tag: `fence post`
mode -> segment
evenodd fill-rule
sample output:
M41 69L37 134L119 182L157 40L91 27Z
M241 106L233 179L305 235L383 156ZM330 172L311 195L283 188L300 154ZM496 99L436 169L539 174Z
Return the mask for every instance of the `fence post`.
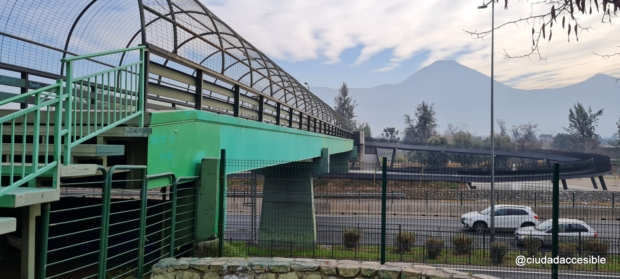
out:
M218 238L219 245L218 250L218 256L223 258L224 254L224 236L225 238L224 229L225 216L226 186L226 150L222 148L220 158L220 167L219 190L219 199L218 222Z
M400 258L401 263L403 260L403 247L404 249L402 242L401 228L401 224L399 224L398 227L397 244L399 245L398 250L399 248ZM398 238L401 237L401 242L398 241Z
M572 192L572 207L575 207L575 194L576 193Z
M615 206L615 193L612 193L612 208L616 207Z
M178 184L178 180L175 180L172 186L170 199L172 200L171 211L170 241L170 257L174 257L175 241L176 222L177 206L177 198Z
M553 167L553 206L552 210L553 214L552 225L552 257L554 258L558 256L558 231L559 227L558 223L559 215L559 164L555 163ZM552 279L558 279L558 264L554 263L552 266Z
M386 241L386 217L387 205L386 201L387 183L387 157L383 157L382 164L382 201L381 224L381 246L380 250L381 256L381 264L385 264L386 260L386 253L385 249Z
M145 237L146 227L147 204L148 200L148 185L146 175L146 171L144 171L143 181L142 188L140 195L140 218L139 225L140 223L139 232L139 246L137 264L136 278L142 278L143 274L145 247L146 235Z

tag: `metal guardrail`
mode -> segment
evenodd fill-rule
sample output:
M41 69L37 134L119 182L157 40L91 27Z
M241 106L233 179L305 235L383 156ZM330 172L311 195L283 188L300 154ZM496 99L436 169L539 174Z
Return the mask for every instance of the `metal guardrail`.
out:
M57 83L23 94L0 101L0 106L12 103L20 102L29 99L34 99L34 105L25 109L16 112L0 118L0 135L3 135L2 131L5 127L5 123L10 123L11 134L9 142L10 146L10 153L8 156L8 168L9 184L3 187L2 182L0 182L0 197L11 190L31 181L40 175L49 171L55 174L55 170L59 164L61 143L57 140L50 144L50 125L53 119L59 125L54 125L55 135L61 134L60 113L63 109L61 100L62 92L62 84L59 80ZM29 114L34 114L33 124L34 123L32 151L28 152L26 143L27 123ZM16 122L20 119L23 124L21 128L22 130L21 143L16 138L16 134L21 127L16 127ZM2 151L4 144L3 137L0 137L0 155L2 155ZM29 167L26 161L27 154L33 156ZM21 156L15 154L16 147L21 147ZM47 127L45 135L41 134L41 125ZM0 174L3 174L4 165L0 164ZM41 136L44 136L44 142L39 142ZM42 112L45 116L43 123L41 117ZM43 162L39 161L40 156L43 156ZM42 152L40 144L42 144L44 151ZM53 160L50 160L50 156L53 156ZM21 157L19 161L15 159ZM15 180L17 176L19 179Z
M197 188L194 183L199 177L176 177L171 173L152 175L145 174L138 179L113 178L115 170L125 170L145 172L147 166L123 166L119 165L107 170L99 165L98 170L103 173L102 180L88 183L83 182L63 183L62 186L101 187L101 191L86 192L82 191L66 193L59 202L44 205L42 213L43 227L41 238L39 269L39 278L51 279L78 275L82 278L125 278L130 277L141 278L149 273L153 264L165 257L188 255L193 249L194 233L196 225L196 194ZM170 183L155 190L147 189L148 179L169 179ZM140 190L113 189L112 185L126 184L141 183ZM170 187L170 193L165 190Z
M65 134L65 165L70 164L71 156L71 148L76 146L133 118L139 117L138 125L143 128L144 122L144 88L145 66L145 45L129 48L67 58L61 60L66 66L66 111L71 112L63 114L68 128ZM121 53L126 54L134 51L139 51L139 61L123 65L103 71L79 77L73 77L75 61ZM94 125L91 132L91 112L95 112L93 116ZM99 105L101 109L97 110Z

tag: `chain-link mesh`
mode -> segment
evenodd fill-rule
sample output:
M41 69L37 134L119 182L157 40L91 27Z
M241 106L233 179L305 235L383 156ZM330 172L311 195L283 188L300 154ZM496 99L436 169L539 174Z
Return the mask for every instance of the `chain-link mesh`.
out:
M493 185L494 220L492 228L490 211L491 199L490 166L486 163L452 163L440 166L423 163L398 163L387 169L386 200L386 260L392 262L409 262L455 268L466 272L481 273L510 278L544 278L550 274L551 264L529 264L523 268L515 262L519 256L539 258L551 257L551 233L547 226L552 218L552 188L553 170L551 165L516 161L497 164L495 168L496 175ZM270 257L293 257L379 261L381 257L382 174L381 165L369 163L326 164L321 162L293 163L239 160L227 160L228 171L227 212L225 239L225 256ZM559 265L560 274L575 274L576 278L587 278L591 274L604 277L620 271L620 236L618 232L618 219L617 192L560 190L560 257L605 257L606 264Z

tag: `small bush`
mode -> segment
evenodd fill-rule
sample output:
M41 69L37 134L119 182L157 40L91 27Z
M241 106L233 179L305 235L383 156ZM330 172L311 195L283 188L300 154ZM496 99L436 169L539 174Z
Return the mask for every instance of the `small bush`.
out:
M432 238L427 238L426 241L426 245L427 255L428 259L437 259L439 255L441 255L442 251L444 247L444 242L442 239Z
M503 260L508 251L509 245L507 244L508 243L495 241L496 242L491 243L490 253L491 261L495 264L501 264Z
M408 252L412 249L411 248L415 243L416 238L414 233L405 231L406 232L402 232L398 233L395 239L395 244L397 248L397 252Z
M535 256L537 253L542 244L540 239L535 237L534 237L527 236L523 238L523 243L529 256Z
M359 242L362 236L361 230L357 228L350 227L346 227L344 230L343 235L343 241L346 248L357 248L359 244Z
M603 240L594 238L588 238L590 239L585 239L582 243L583 247L583 251L587 253L588 255L597 256L606 256L609 244Z
M560 242L558 245L558 256L566 258L570 257L574 257L577 253L578 249L578 243L574 242Z
M454 246L454 254L457 255L468 255L471 251L473 243L473 237L468 235L463 234L459 234L457 235L452 237L452 242Z
M207 241L194 244L194 257L218 257L219 249L219 242L216 238L215 240ZM245 257L247 256L243 249L241 249L230 244L231 243L224 242L224 257Z

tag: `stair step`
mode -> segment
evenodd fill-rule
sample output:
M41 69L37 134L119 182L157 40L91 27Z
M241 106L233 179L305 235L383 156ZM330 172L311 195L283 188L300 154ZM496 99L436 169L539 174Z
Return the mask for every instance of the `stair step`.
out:
M148 135L152 134L152 128L144 127L145 128L135 127L130 127L121 126L115 127L107 131L101 133L99 136L104 137L148 137ZM86 126L84 127L79 127L73 132L78 134L83 131L86 135L90 130L91 133L96 131L96 128L94 126ZM27 125L26 128L26 135L34 135L35 125ZM46 136L48 133L47 128L44 124L40 126L39 134L42 136ZM20 124L20 127L15 129L15 135L19 136L23 134L23 128ZM2 135L12 135L13 131L10 129L3 129ZM50 137L54 135L54 127L50 126L49 133ZM102 127L96 127L99 129Z
M121 156L125 155L125 146L123 145L90 144L81 144L72 148L71 155L75 157L90 157L113 156ZM2 155L11 155L11 143L2 143ZM23 148L23 143L15 143L14 146L14 154L21 156ZM27 142L26 146L26 155L31 155L33 152L33 144L28 144ZM41 144L39 147L39 155L44 155L45 149L45 145ZM49 146L49 153L51 157L53 154L53 146Z
M27 187L18 187L0 196L0 207L5 208L14 208L50 202L59 200L60 196L60 189L43 188Z
M16 231L16 218L6 217L0 217L0 235L10 233Z

